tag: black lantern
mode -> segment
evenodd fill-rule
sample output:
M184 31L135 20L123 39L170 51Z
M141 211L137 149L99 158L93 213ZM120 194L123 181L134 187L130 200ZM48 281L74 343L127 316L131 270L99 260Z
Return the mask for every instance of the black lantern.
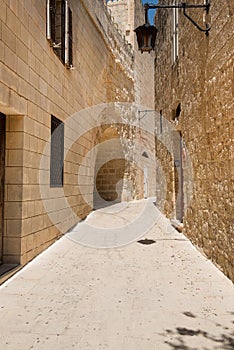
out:
M157 30L155 27L149 24L148 15L148 11L150 7L150 6L147 2L144 6L145 14L145 24L138 27L133 31L136 32L136 33L139 51L140 49L142 54L144 52L150 52L155 49L155 45Z
M136 33L138 45L139 50L141 50L141 53L146 52L151 52L151 50L154 50L155 46L155 45L157 30L154 26L150 25L148 24L150 23L146 23L143 25L138 27L133 31L136 32Z
M146 52L151 52L155 47L156 36L158 30L153 26L149 24L148 15L148 10L153 9L170 9L175 8L182 9L185 17L198 29L202 32L206 32L205 33L208 37L211 27L207 22L204 29L188 15L186 11L188 9L204 9L208 15L211 4L210 6L211 0L204 0L202 4L188 4L184 1L180 3L164 5L164 4L151 5L146 2L144 6L145 14L145 24L138 27L133 31L136 32L139 50L141 50L141 53Z

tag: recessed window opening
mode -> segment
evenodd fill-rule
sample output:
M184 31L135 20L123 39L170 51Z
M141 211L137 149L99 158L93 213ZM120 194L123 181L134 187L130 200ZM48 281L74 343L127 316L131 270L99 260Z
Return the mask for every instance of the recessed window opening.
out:
M178 120L180 116L181 112L181 103L179 103L176 109L172 111L172 120Z
M162 110L160 110L160 134L162 134L163 130L163 119Z
M50 168L50 186L53 187L63 187L63 181L64 159L64 123L60 120L53 116L51 116L51 145Z
M47 38L50 42L53 49L56 54L64 64L71 68L73 63L73 39L72 30L73 32L72 23L72 12L67 0L47 0Z

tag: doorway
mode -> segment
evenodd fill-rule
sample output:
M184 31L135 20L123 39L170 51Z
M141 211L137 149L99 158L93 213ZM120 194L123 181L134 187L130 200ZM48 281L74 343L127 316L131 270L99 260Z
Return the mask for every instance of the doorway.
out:
M183 191L184 182L183 175L184 177L183 171L182 152L183 142L181 133L176 131L173 136L174 156L174 177L175 199L175 203L176 219L180 221L181 222L183 221L184 213L184 189Z
M4 225L4 185L5 165L5 129L6 117L4 114L0 113L0 264L4 263L3 262L3 245Z

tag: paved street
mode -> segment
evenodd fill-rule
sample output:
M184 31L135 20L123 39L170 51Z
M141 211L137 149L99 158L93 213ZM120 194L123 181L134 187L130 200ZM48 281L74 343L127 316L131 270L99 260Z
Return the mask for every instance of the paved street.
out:
M198 252L184 236L173 229L152 203L148 211L144 200L115 206L93 212L84 222L75 227L73 231L61 239L0 287L0 349L22 350L35 349L71 349L149 350L180 349L189 350L207 350L234 349L234 296L233 285L211 262ZM107 231L116 230L112 248L105 248L102 237L99 250L98 235L103 229ZM125 245L119 245L118 233L127 231L129 242ZM90 228L93 235L96 231L97 237L87 243L83 238ZM139 218L142 223L143 237L138 237ZM146 243L153 244L140 244L139 239Z

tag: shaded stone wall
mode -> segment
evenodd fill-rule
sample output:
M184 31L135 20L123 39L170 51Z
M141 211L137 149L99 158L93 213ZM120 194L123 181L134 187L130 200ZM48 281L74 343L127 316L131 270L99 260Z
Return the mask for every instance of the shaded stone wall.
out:
M199 31L179 12L179 57L174 63L172 57L172 10L161 10L157 12L156 25L159 30L156 44L157 48L156 54L155 73L156 108L162 110L163 116L174 124L174 128L181 131L187 150L183 156L183 166L185 175L184 191L185 197L188 196L188 182L193 180L192 200L188 206L184 218L184 232L197 245L203 249L206 255L219 265L230 278L234 281L234 268L233 264L234 248L233 213L233 128L234 86L234 73L233 69L234 59L234 5L232 0L221 1L217 0L212 0L209 16L204 15L203 10L191 10L187 12L203 27L205 16L211 24L212 28L208 37ZM175 205L172 193L166 201L166 206ZM191 159L192 169L190 173L186 163L189 155ZM181 105L181 112L177 117L175 112L179 104ZM163 159L164 155L159 152L159 158Z
M15 1L1 0L0 5L0 112L6 114L6 149L4 223L4 240L3 255L4 261L25 264L58 238L61 234L55 225L52 214L61 213L56 223L61 224L66 217L68 204L72 209L75 216L84 217L92 210L94 177L92 164L96 159L86 154L99 141L99 130L92 127L84 114L79 115L76 126L82 136L76 141L66 154L64 165L64 191L67 203L61 199L61 190L52 188L48 194L47 209L41 199L41 180L45 186L49 186L49 154L46 165L47 173L43 179L39 178L40 161L51 132L51 114L64 121L76 112L80 112L85 108L99 104L118 101L130 102L134 100L133 71L133 51L115 27L103 2L97 0L69 1L73 16L73 61L74 69L70 70L65 67L54 52L46 36L46 1ZM65 149L66 151L73 131L73 127L65 125ZM83 166L79 179L79 186L77 186L77 172L86 155L87 165ZM72 219L64 225L64 230L76 223ZM85 204L81 193L86 193ZM51 212L48 217L48 207Z
M144 198L144 192L148 192L148 196L155 196L155 154L154 149L155 145L154 138L150 138L143 140L140 129L148 128L152 130L152 135L154 132L154 118L147 113L154 110L154 62L154 53L143 55L138 49L136 37L134 29L143 24L145 20L143 5L141 0L108 0L107 7L113 17L113 20L117 23L118 27L124 34L126 39L131 45L134 51L134 101L140 108L133 117L139 129L129 130L125 134L126 141L129 137L135 143L133 156L135 166L132 166L129 175L133 184L134 182L133 198L137 199ZM141 157L144 151L149 152L150 158ZM148 176L143 176L144 169ZM147 182L147 191L145 186L143 182ZM124 154L128 154L127 149Z
M123 190L123 181L125 176L128 172L127 161L126 161L121 142L118 132L117 127L113 127L109 126L104 132L101 137L97 152L95 168L95 175L96 173L95 184L96 186L94 196L94 208L100 207L103 203L102 200L120 202L122 198Z
M123 190L123 183L124 177L127 167L127 162L124 158L120 159L116 158L118 159L113 159L107 162L101 166L97 174L96 183L97 192L104 200L109 201L118 201L120 202L122 198L121 198Z

